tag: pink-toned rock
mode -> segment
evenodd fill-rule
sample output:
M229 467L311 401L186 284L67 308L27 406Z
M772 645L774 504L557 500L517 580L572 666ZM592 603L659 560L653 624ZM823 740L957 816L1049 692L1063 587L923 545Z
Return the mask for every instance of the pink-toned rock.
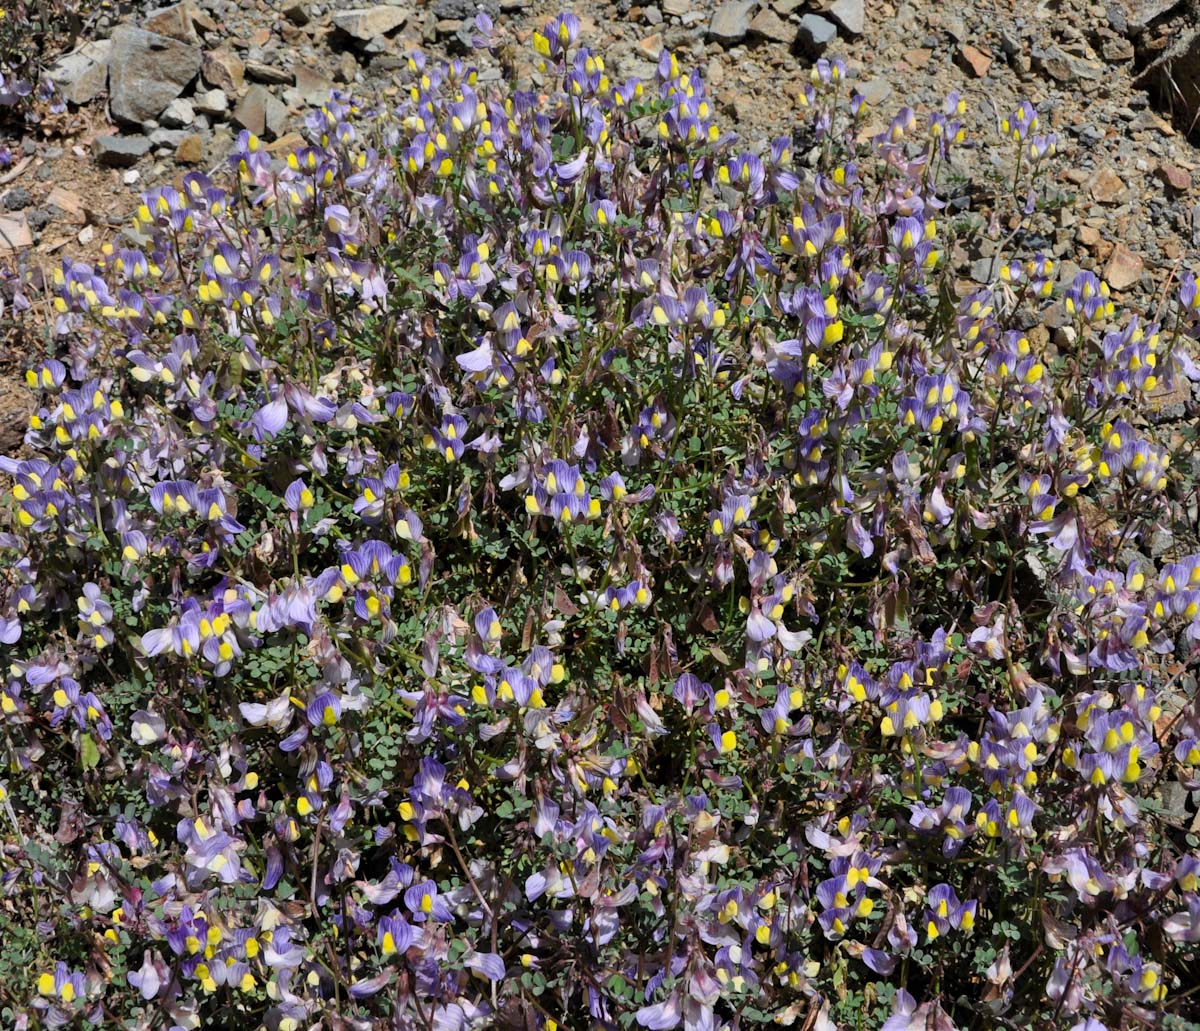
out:
M85 209L83 199L76 193L59 186L54 186L46 198L46 203L57 208L75 219L81 220L85 219Z
M1100 204L1110 205L1119 203L1125 193L1126 187L1123 181L1111 168L1105 167L1100 170L1093 179L1090 189L1092 198Z
M1140 256L1121 243L1116 243L1104 269L1104 278L1114 290L1126 290L1140 281L1144 268L1144 261Z
M1192 176L1187 170L1175 165L1164 162L1157 165L1156 174L1170 189L1180 192L1186 192L1192 188Z
M198 11L189 0L183 0L183 2L159 10L147 17L143 24L145 30L193 44L199 42L194 23Z
M222 48L208 51L204 54L202 72L203 78L210 86L222 89L232 98L236 97L244 83L245 65L241 58L230 50Z
M972 45L966 45L961 48L960 53L962 64L976 77L981 78L987 75L994 60L988 54Z
M648 60L657 61L663 49L662 38L661 34L654 33L638 41L636 48L639 53Z
M33 240L24 212L18 212L11 214L0 215L0 254L32 246Z

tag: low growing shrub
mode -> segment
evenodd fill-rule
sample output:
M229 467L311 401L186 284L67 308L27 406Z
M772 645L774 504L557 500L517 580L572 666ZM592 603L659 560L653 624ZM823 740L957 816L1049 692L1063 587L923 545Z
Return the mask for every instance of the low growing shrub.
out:
M920 116L908 107L877 127L840 61L818 63L804 92L799 134L753 154L720 126L702 81L663 53L654 82L613 81L564 14L533 39L543 65L540 91L481 84L469 66L412 59L411 92L397 103L335 95L306 121L307 144L282 158L244 132L227 176L194 173L145 195L129 237L95 265L63 260L44 314L46 347L27 374L39 400L23 453L0 462L12 482L0 594L6 782L0 997L6 1022L136 1027L671 1028L1179 1028L1196 1009L1200 855L1185 804L1200 762L1200 713L1194 701L1200 594L1193 427L1163 422L1154 398L1187 389L1200 295L1186 274L1157 318L1122 313L1091 271L1064 285L1035 238L1056 200L1033 186L1055 143L1026 103L999 125L1009 179L963 183L961 100ZM962 292L953 275L965 241L1006 233L991 287ZM14 308L35 332L43 302L19 293Z

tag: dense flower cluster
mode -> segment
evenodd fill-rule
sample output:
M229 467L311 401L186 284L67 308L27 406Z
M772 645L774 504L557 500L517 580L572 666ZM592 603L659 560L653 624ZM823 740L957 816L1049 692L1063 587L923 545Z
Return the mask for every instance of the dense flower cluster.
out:
M787 138L752 152L722 128L703 82L664 51L653 81L613 80L567 13L533 36L542 76L535 90L483 85L470 67L411 58L410 91L394 104L337 94L307 117L305 146L277 155L243 132L226 175L196 173L145 194L129 233L94 265L66 259L54 273L48 345L27 372L38 401L20 454L3 458L10 522L0 537L0 727L5 750L3 895L37 933L15 936L3 995L20 1021L162 1026L486 1028L995 1027L1127 1028L1190 1012L1200 936L1200 850L1177 800L1200 783L1200 716L1193 673L1200 627L1200 546L1188 548L1188 437L1157 420L1153 398L1197 375L1188 351L1200 331L1200 290L1187 274L1162 323L1125 315L1090 271L1062 287L1043 253L1006 258L990 286L958 297L948 260L960 230L936 191L964 138L962 100L877 124L842 63L818 61L803 97L800 155ZM1002 123L1021 188L1056 145L1026 103ZM1057 303L1070 331L1050 336L1042 318ZM1015 220L1039 217L1033 188Z

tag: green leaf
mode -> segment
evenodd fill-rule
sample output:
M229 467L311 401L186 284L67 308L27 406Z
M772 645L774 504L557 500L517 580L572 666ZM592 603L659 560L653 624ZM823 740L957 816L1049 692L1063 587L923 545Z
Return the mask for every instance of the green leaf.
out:
M82 768L86 771L98 767L100 760L100 752L94 740L90 734L82 734L80 741L80 759Z

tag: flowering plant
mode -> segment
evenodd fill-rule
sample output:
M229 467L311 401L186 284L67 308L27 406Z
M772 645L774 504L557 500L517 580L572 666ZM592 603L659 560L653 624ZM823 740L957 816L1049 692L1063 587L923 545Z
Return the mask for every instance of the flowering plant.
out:
M965 138L958 97L923 117L906 107L878 132L841 62L818 61L804 95L801 159L786 138L753 152L720 127L703 82L664 51L653 81L614 81L565 13L534 36L541 90L486 86L469 66L411 59L411 91L396 105L338 94L307 117L305 146L277 156L243 132L226 178L194 173L144 196L129 238L95 265L65 259L54 275L50 333L27 375L38 401L21 454L0 461L11 482L0 594L6 905L12 933L0 998L17 1021L147 1026L627 1028L850 1027L1129 1027L1195 1013L1200 855L1176 800L1197 785L1200 727L1193 674L1200 630L1200 551L1190 527L1192 431L1161 423L1154 398L1189 383L1200 296L1189 274L1161 320L1119 313L1106 285L1087 271L1061 289L1045 254L1006 254L991 285L959 293L953 277L957 222L937 191ZM1014 149L1018 227L1039 217L1033 175L1055 148L1026 104L1001 127ZM13 309L35 328L36 300L19 294Z

